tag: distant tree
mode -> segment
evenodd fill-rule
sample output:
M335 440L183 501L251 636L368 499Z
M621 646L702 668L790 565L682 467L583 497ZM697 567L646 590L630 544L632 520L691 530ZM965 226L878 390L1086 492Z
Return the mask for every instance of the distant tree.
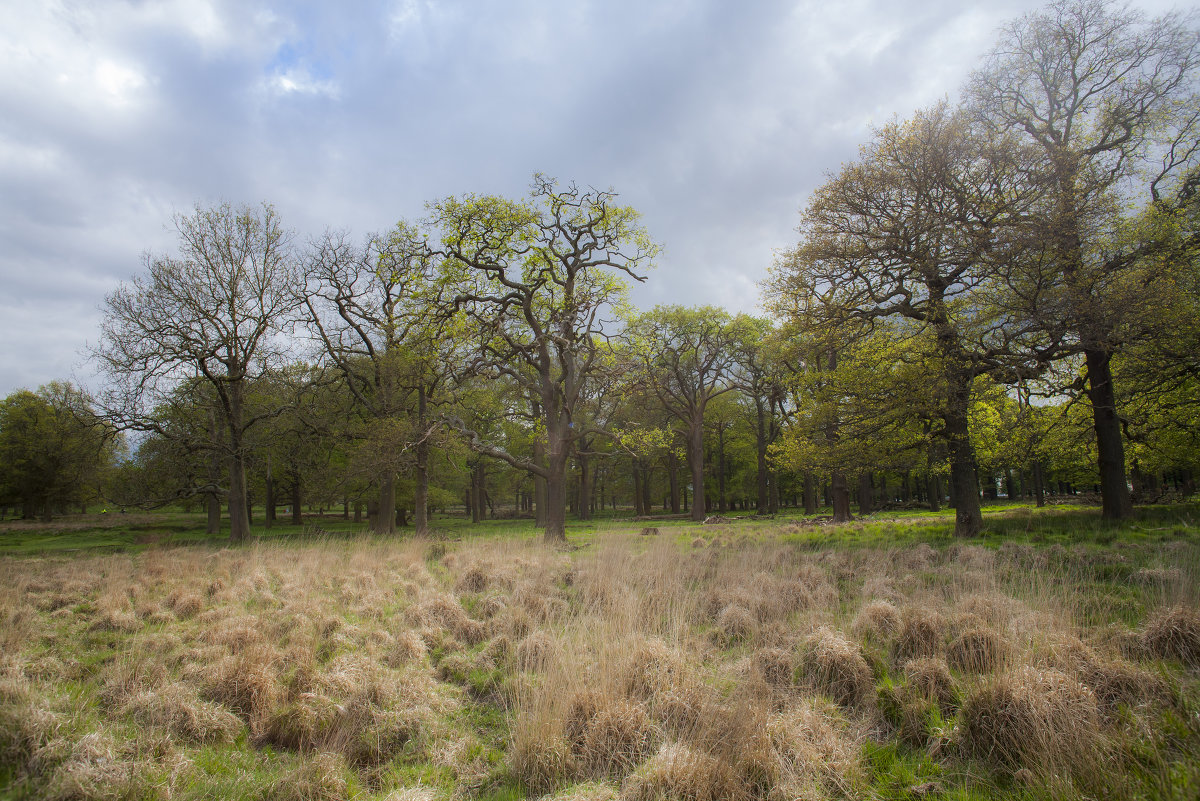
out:
M221 445L227 468L231 542L241 542L249 536L246 479L248 429L277 409L248 413L247 392L256 379L287 361L285 325L293 319L297 304L294 288L299 278L287 231L270 205L234 207L227 204L174 216L174 226L180 241L179 256L146 256L146 275L134 278L106 298L100 343L93 353L112 382L102 398L109 417L121 428L163 432L153 413L154 407L180 385L196 379L211 388L226 438Z
M639 367L638 378L656 397L677 423L685 442L692 480L692 520L701 521L705 518L704 431L705 411L712 400L737 388L732 379L738 345L749 322L744 318L734 318L722 309L711 307L660 306L637 316L631 321L628 334L632 353Z
M362 433L370 447L359 449L360 463L374 465L374 480L379 489L378 514L372 525L383 534L395 529L396 483L399 472L415 472L415 522L417 534L427 534L429 442L435 431L428 406L455 361L450 354L455 344L449 328L449 315L441 315L437 301L436 260L421 231L402 221L386 234L369 237L363 245L356 245L343 233L328 233L314 245L307 260L305 285L302 297L310 324L321 342L327 360L341 376L361 415L368 422Z
M113 464L116 443L112 429L97 416L88 398L79 389L68 383L53 382L40 388L37 393L19 389L0 402L0 506L21 505L24 517L50 520L54 511L71 503L83 503L95 497L104 471Z
M494 196L450 198L433 205L433 221L440 227L446 271L444 278L453 294L456 308L464 314L476 343L468 365L475 374L517 384L535 406L545 444L544 453L524 457L511 453L500 443L489 441L459 418L450 420L468 439L473 449L527 472L546 483L545 539L556 543L565 539L568 465L577 441L587 433L575 420L590 383L606 368L602 346L611 332L616 307L625 304L626 278L644 280L643 271L657 251L632 208L616 205L613 191L558 186L540 174L534 180L529 201L521 203Z

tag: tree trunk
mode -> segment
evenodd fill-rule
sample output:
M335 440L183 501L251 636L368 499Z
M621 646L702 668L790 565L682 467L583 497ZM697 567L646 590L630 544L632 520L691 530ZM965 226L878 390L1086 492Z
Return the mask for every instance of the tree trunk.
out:
M767 452L768 445L767 432L766 409L762 398L756 396L755 400L756 422L756 487L757 491L756 510L757 514L763 515L768 513L769 499Z
M942 494L939 477L936 473L931 471L926 475L927 486L928 504L931 511L936 512L940 511L941 506Z
M554 469L556 460L551 459L550 474L546 480L546 519L544 533L544 541L551 544L566 543L565 527L566 515L566 486L565 459L558 465L559 469Z
M816 514L818 508L817 501L817 488L815 478L811 471L806 471L803 476L803 498L805 514L811 515Z
M212 489L206 494L207 518L206 534L217 535L220 531L221 504L219 496L216 490L220 483L221 475L221 466L219 452L215 447L208 460L209 482ZM209 415L210 435L215 445L223 441L223 436L217 422L215 408L209 408Z
M834 471L831 476L830 492L833 511L833 522L838 523L848 522L853 519L850 509L850 495L845 473L841 471Z
M243 430L242 381L230 381L228 385L228 426L230 438L230 450L229 469L230 475L228 504L231 530L230 541L234 543L241 543L249 540L250 530L246 492L246 456L242 440Z
M1116 401L1111 366L1111 354L1095 349L1085 351L1087 370L1087 393L1092 406L1094 427L1096 434L1102 503L1102 517L1107 520L1119 520L1132 516L1132 503L1126 479L1124 450L1119 418L1116 411Z
M1035 460L1033 466L1033 482L1036 504L1038 508L1044 507L1045 503L1044 488L1044 474L1040 460Z
M415 451L414 522L415 536L428 536L429 446L428 441L427 401L424 384L418 386L418 406L419 438Z
M947 410L944 417L944 423L950 459L952 496L955 502L956 521L955 526L955 537L976 536L982 530L982 516L977 484L975 458L969 436L966 400Z
M395 533L396 487L396 476L389 471L380 481L378 501L378 510L373 523L374 533L386 535Z
M206 493L206 510L207 514L206 529L206 533L210 535L217 535L220 531L221 505L219 496L214 492Z
M860 474L858 481L857 496L860 516L868 515L872 513L873 509L872 497L873 493L872 476L868 470Z
M702 522L705 518L704 465L703 440L703 418L702 413L697 413L690 422L687 440L687 455L691 472L692 482L691 519L696 522Z

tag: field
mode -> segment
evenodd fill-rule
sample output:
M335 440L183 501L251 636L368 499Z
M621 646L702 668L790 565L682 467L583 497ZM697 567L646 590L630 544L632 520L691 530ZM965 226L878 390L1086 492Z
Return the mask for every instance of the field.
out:
M205 541L197 520L185 515L99 516L46 525L0 523L0 797L22 799L521 799L772 799L1197 798L1200 790L1200 506L1141 509L1136 522L1102 527L1093 509L990 507L985 537L955 542L946 515L886 514L837 528L790 517L709 525L662 524L655 535L626 520L571 527L569 550L548 550L526 522L496 522L472 527L446 520L437 539L373 538L331 518L298 528L278 527L244 548Z

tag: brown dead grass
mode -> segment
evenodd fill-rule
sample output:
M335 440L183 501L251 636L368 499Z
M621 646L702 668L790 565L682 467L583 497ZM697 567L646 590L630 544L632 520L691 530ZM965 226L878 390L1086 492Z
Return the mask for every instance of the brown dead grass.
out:
M662 798L770 799L868 797L875 791L863 758L863 742L895 737L930 754L951 777L987 760L1039 793L1054 795L1092 762L1109 771L1120 738L1151 737L1161 716L1175 713L1196 667L1197 616L1188 585L1171 573L1139 574L1138 587L1163 607L1141 626L1094 623L1097 607L1076 600L1062 570L1084 571L1100 557L1088 552L980 548L803 550L743 531L724 530L691 549L668 537L606 536L570 556L517 542L369 542L253 547L197 555L183 549L0 569L0 758L44 797L168 794L198 748L260 748L284 772L257 793L264 798L346 798L353 785L385 798L429 800L429 788L399 785L398 767L426 763L462 797L487 794L496 776L513 776L527 792L561 799ZM54 685L67 684L113 717L113 726L84 716ZM505 730L497 745L469 723L479 709L503 717ZM113 654L83 661L80 642L112 643ZM1182 577L1193 574L1157 555Z
M1093 691L1075 679L1060 671L1026 666L999 676L975 689L965 700L960 719L962 745L968 754L1011 769L1026 768L1048 773L1059 771L1075 773L1085 769L1094 769L1102 763L1104 746L1097 699Z

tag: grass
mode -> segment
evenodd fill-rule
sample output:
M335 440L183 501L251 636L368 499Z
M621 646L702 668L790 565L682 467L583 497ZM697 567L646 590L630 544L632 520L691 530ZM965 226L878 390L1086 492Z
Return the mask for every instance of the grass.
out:
M182 513L76 518L53 524L0 523L0 798L480 799L777 799L1192 798L1200 782L1200 535L1197 505L1140 510L1136 521L1102 526L1094 510L1061 506L1040 510L1008 504L987 507L985 535L965 543L952 538L949 514L884 513L836 527L789 515L704 526L658 520L659 536L639 536L643 523L614 519L570 526L571 551L547 550L529 521L436 520L437 539L375 538L337 517L310 519L303 530L280 524L243 548L204 536L202 519Z

